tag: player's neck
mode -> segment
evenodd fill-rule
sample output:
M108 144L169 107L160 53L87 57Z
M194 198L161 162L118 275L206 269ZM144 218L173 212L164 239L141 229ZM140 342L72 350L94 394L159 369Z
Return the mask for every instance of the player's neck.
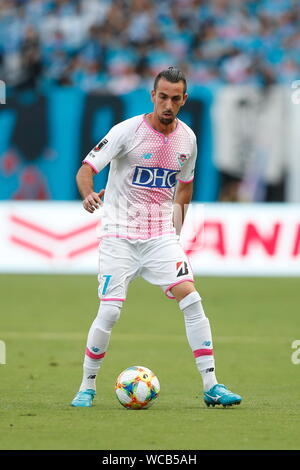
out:
M161 123L158 117L154 113L150 113L145 115L145 118L151 127L155 130L165 135L168 135L175 131L175 130L177 126L177 117L172 123L168 124L165 124Z

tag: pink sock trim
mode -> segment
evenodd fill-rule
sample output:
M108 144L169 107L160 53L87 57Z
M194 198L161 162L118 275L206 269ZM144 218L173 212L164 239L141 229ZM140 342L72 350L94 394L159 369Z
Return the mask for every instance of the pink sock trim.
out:
M125 301L125 299L123 298L103 298L101 299L99 298L100 301L109 301L113 300L120 301Z
M95 354L91 352L88 348L86 348L85 353L87 356L93 359L98 359L98 360L104 357L106 353L104 352L100 354Z
M193 350L194 357L197 358L197 357L213 355L213 349L199 349L194 351Z

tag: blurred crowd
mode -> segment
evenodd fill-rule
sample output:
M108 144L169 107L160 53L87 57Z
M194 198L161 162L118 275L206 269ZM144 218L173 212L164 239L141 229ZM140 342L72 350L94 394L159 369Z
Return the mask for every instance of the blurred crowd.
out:
M300 2L296 0L2 0L0 4L0 77L8 86L17 88L46 86L50 84L74 85L88 92L111 93L122 94L145 84L160 70L171 65L177 65L185 71L189 80L204 86L213 87L226 83L237 84L257 84L290 83L299 77L300 57L298 52L300 44Z

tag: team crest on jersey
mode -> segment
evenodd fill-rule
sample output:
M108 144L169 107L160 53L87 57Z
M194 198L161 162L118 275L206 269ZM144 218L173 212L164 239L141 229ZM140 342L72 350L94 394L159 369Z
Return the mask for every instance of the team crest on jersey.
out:
M176 263L177 276L175 277L178 277L189 274L189 270L187 262L183 261L181 261Z
M177 159L181 167L183 166L186 161L187 161L190 156L190 154L182 154L178 153L176 154L177 158Z
M109 142L108 141L107 139L103 139L98 145L94 147L93 151L97 152L98 151L105 145Z

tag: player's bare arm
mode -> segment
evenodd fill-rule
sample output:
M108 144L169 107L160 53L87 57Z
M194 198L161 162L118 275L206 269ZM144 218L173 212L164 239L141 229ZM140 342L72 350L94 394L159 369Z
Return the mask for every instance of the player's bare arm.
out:
M79 191L83 199L83 205L84 209L91 213L96 209L103 204L101 198L104 194L105 190L102 189L99 193L94 191L93 182L93 178L96 173L91 166L87 164L83 164L79 170L76 176L76 180Z
M186 183L178 181L177 185L174 199L173 222L177 235L179 235L182 227L189 203L191 202L193 191L193 181Z

